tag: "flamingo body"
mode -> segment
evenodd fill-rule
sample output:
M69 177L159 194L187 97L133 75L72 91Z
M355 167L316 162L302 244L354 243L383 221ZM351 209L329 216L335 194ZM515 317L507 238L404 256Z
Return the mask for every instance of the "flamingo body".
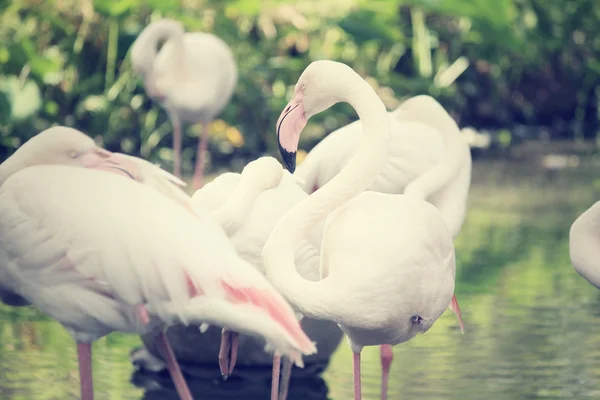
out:
M235 227L229 236L239 255L264 274L264 268L261 255L263 247L277 221L292 207L307 197L306 193L299 187L295 178L288 171L283 171L281 178L277 184L272 187L261 190L253 196L249 196L240 193L239 198L247 202L244 212L236 222ZM234 193L242 178L241 174L225 173L195 193L192 197L192 203L195 208L202 208L213 213L221 208ZM323 222L315 227L310 238L298 249L297 258L299 272L308 279L316 281L320 278L318 270L320 241L323 228ZM256 174L256 181L262 178ZM260 159L251 163L259 163ZM258 181L255 185L262 186Z
M390 195L374 192L364 192L334 211L328 216L322 244L321 277L337 284L330 294L353 300L340 304L337 314L346 316L337 321L350 340L353 349L382 344L394 345L405 342L419 333L425 332L446 309L453 295L455 266L454 251L451 237L437 209L428 203L400 195ZM420 324L413 324L410 318L417 315L424 321ZM397 226L411 226L412 230L397 230ZM367 264L378 267L364 270Z
M571 226L569 242L570 254L571 262L577 273L583 277L596 288L600 289L600 249L598 245L600 237L600 202L597 202L578 217Z
M78 341L92 341L114 330L144 333L134 315L134 306L143 303L151 314L166 322L202 323L229 324L242 331L244 323L265 319L259 329L274 329L267 315L252 306L252 296L245 302L239 300L240 291L249 290L267 297L273 296L271 316L289 314L287 306L259 273L239 259L227 238L208 214L197 213L197 219L191 217L189 212L142 185L133 185L127 179L102 172L59 166L38 166L25 169L7 180L0 188L2 227L0 233L3 249L7 249L5 262L22 295L45 312L65 325ZM212 251L198 252L193 250L199 239ZM27 252L31 247L39 249L34 253ZM147 210L162 210L153 214Z
M0 165L0 284L3 299L14 295L36 306L63 324L77 342L82 400L93 400L91 342L115 330L140 333L152 332L182 400L191 400L191 395L162 329L164 325L226 321L226 325L243 332L248 327L257 336L261 336L258 330L266 329L280 339L266 341L278 351L292 350L291 356L300 366L302 349L293 349L298 338L314 352L314 346L302 331L290 307L263 277L236 254L224 233L208 214L192 211L184 195L167 187L174 179L151 164L120 154L113 154L96 146L90 138L75 130L57 127L43 132L26 143ZM198 237L205 238L211 249L199 255L190 248ZM257 321L263 326L257 330L253 326Z

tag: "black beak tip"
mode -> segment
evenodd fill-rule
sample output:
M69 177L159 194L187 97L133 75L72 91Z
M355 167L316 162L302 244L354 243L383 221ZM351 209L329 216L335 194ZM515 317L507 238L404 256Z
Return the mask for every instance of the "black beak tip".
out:
M284 164L289 172L293 174L296 168L296 152L290 152L280 147L280 153L282 157Z

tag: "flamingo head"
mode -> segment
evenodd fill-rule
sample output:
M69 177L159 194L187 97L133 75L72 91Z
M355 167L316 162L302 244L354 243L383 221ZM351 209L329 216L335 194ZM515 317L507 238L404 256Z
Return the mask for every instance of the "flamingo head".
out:
M125 163L123 157L97 146L94 140L74 128L59 126L50 128L38 134L25 143L10 157L0 165L0 182L22 169L32 166L41 165L60 165L99 169L110 169L117 170L133 177L133 173L128 171L133 168L129 163Z
M304 70L295 87L293 96L281 114L277 122L276 127L279 148L286 168L293 173L296 167L296 156L300 135L310 117L327 109L347 97L350 87L347 82L352 82L352 77L357 74L347 65L337 62L326 60L320 60L312 63Z

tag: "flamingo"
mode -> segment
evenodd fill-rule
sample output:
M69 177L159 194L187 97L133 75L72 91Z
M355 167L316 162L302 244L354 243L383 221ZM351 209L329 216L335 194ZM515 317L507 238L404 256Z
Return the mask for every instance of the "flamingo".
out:
M298 185L294 176L284 170L279 162L273 157L262 157L249 163L240 174L234 173L224 173L192 195L192 207L199 207L209 211L227 234L240 255L264 274L261 255L263 246L277 221L292 207L308 196ZM319 261L319 247L323 225L318 223L309 239L303 243L298 253L297 262L299 272L304 278L315 281L319 279L318 265ZM220 358L221 371L224 377L230 375L235 364L237 345L236 333L224 330ZM291 359L284 358L280 398L286 399L292 367ZM273 359L272 398L276 400L279 392L280 354L275 354ZM334 341L336 346L341 338L341 331L338 341Z
M368 190L392 194L402 193L419 197L432 203L439 209L454 238L459 234L465 217L468 193L470 185L472 160L468 143L456 123L441 105L432 96L420 95L408 99L388 115L392 130L392 136L386 164L375 180L369 185ZM357 120L332 132L312 149L294 172L305 191L310 194L329 181L343 169L357 152L362 129L361 121ZM406 126L407 121L413 123L410 127Z
M597 288L600 289L600 267L598 255L600 253L597 242L599 233L598 226L600 223L600 201L593 205L576 219L572 225L570 231L569 245L571 262L576 272Z
M277 124L277 136L282 157L288 168L294 165L300 134L310 117L342 101L352 105L361 119L364 132L354 156L338 174L325 185L287 212L276 224L263 248L263 262L267 277L295 308L309 318L332 320L337 323L348 338L353 353L354 399L361 399L360 368L360 354L363 346L399 344L427 331L453 300L455 273L455 257L452 237L439 211L431 204L413 196L385 194L366 190L386 165L391 137L391 127L384 104L367 82L347 65L327 60L312 62L300 76L293 97L280 115ZM320 250L320 281L312 282L303 278L296 269L294 254L312 226L326 218ZM386 398L389 365L383 364L382 398Z
M368 185L368 190L384 193L395 194L401 193L428 201L437 207L453 237L457 237L465 220L468 193L470 185L472 161L469 145L456 123L441 105L432 96L420 95L408 99L387 115L391 125L392 133L386 164L375 179ZM362 126L360 119L331 133L311 150L294 173L307 193L312 193L332 179L348 164L359 148ZM393 358L392 348L384 344L380 350L382 370L388 370ZM457 316L461 313L455 296L448 307ZM464 324L459 316L460 331L464 334ZM295 164L294 159L289 166L293 172Z
M202 187L208 138L208 125L224 108L230 100L238 80L237 67L231 49L223 40L211 34L198 32L186 33L182 24L178 21L170 19L162 19L149 24L141 33L131 47L131 60L134 71L143 77L145 91L149 97L158 101L166 110L173 126L174 174L181 179L182 123L202 123L202 130L198 144L193 181L194 190ZM160 40L167 40L159 51L158 49Z
M302 366L302 355L316 352L314 345L301 329L290 306L265 278L238 255L222 230L206 212L198 209L193 213L147 185L131 181L139 172L127 157L117 156L99 147L87 136L66 130L34 137L0 165L0 286L3 291L15 293L63 325L77 343L82 400L93 400L91 361L91 343L113 331L142 334L152 332L165 358L179 395L184 400L192 398L163 330L166 325L212 323L264 338L271 348L293 359L297 365ZM201 252L195 251L198 240L207 247Z
M153 188L177 202L187 207L190 207L190 197L180 188L186 185L184 182L153 164L145 160L135 157L119 153L111 153L112 160L120 160L120 163L128 166L128 170L119 170L119 163L115 163L113 167L107 170L110 171L128 175L133 179L143 184ZM41 132L28 142L27 148L38 143L53 143L56 136L72 137L79 141L88 141L92 139L82 138L86 135L78 130L64 126L54 126ZM30 306L29 302L20 296L8 289L4 290L0 287L0 301L9 306ZM99 154L110 154L98 147ZM41 145L35 147L42 148ZM131 175L134 172L135 176ZM42 157L46 155L41 154Z

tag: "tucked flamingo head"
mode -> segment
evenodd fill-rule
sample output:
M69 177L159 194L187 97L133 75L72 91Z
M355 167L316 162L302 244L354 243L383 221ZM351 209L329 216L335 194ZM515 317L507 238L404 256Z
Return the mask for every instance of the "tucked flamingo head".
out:
M296 156L300 135L310 117L323 111L344 99L348 94L350 87L347 82L357 74L347 65L337 62L326 60L312 62L304 71L296 84L293 97L282 112L277 122L276 127L279 149L287 169L293 173L296 166Z
M146 92L152 99L159 101L164 101L166 88L162 83L154 68L155 63L161 41L167 40L170 38L184 35L185 31L182 23L176 20L165 18L151 23L143 30L134 42L130 51L131 54L130 59L133 70L135 74L140 75L143 79Z
M76 129L59 126L50 128L38 134L25 143L10 157L0 165L0 183L19 170L36 165L61 165L79 167L103 169L111 168L121 170L127 170L127 166L114 154L98 146L92 139Z

